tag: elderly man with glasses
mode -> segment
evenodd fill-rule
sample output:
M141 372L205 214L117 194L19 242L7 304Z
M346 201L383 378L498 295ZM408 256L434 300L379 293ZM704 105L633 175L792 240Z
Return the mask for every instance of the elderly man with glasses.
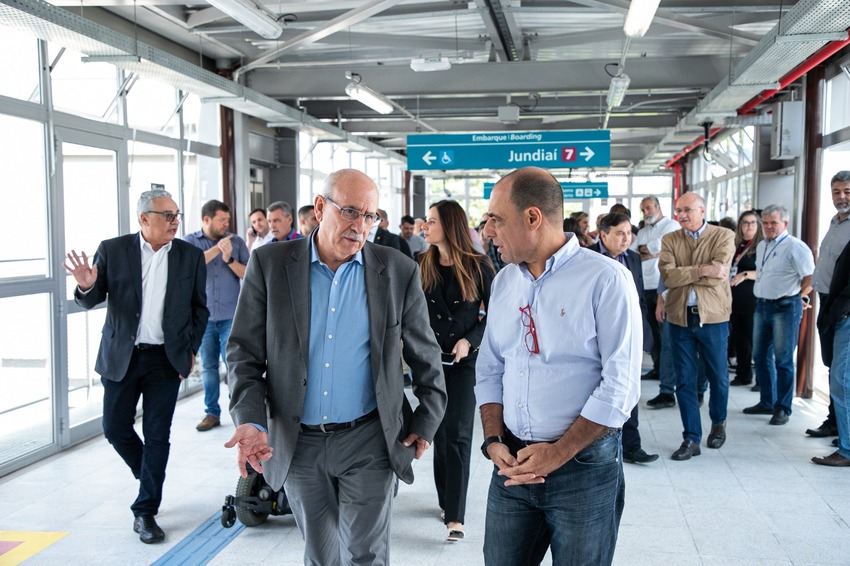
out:
M708 448L720 448L726 440L726 421L729 383L726 357L732 299L729 277L729 268L735 250L734 233L730 230L708 224L705 220L705 201L696 193L687 193L678 199L675 211L682 229L663 236L659 265L661 280L668 289L665 307L673 350L673 360L678 378L676 393L684 429L682 444L672 455L672 459L682 461L699 455L702 432L697 387L698 376L697 353L704 363L710 387L709 410L712 426L707 441Z
M375 183L362 172L349 169L333 173L326 179L324 193L313 200L319 227L304 239L264 246L255 251L246 271L227 348L231 393L230 411L237 428L227 447L238 446L238 466L245 477L247 461L275 491L284 487L297 524L305 540L304 564L389 564L390 523L395 476L410 484L413 480L412 461L427 450L443 417L447 401L439 348L428 322L428 313L417 265L399 251L367 242L367 233L377 219L378 192ZM404 392L400 348L401 339L405 344L404 358L413 371L413 391L420 403L412 411Z
M487 506L484 549L485 564L503 566L539 563L550 545L554 564L610 564L613 558L625 492L622 465L621 429L639 398L642 345L642 324L637 291L629 271L618 263L580 246L576 237L562 232L563 198L559 182L545 170L531 167L514 171L494 185L484 232L507 265L494 280L487 327L476 367L476 398L481 410L485 440L481 450L494 464Z

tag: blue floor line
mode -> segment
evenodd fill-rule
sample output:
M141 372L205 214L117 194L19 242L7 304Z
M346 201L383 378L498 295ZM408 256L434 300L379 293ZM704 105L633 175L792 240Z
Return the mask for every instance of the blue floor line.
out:
M202 566L207 564L245 529L244 525L237 520L232 528L224 528L221 524L221 512L219 511L205 521L194 531L187 536L165 554L152 564L152 566Z

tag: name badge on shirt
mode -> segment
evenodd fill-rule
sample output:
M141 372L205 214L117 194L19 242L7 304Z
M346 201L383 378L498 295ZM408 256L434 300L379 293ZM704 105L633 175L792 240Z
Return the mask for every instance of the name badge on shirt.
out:
M737 266L734 266L730 267L729 275L730 279L734 278L738 271L738 267Z

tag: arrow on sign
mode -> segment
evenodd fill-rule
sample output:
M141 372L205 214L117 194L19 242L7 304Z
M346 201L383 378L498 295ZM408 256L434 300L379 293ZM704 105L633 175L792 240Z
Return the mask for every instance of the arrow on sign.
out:
M595 154L590 147L586 146L585 145L585 149L580 154L580 156L584 157L585 161L589 161Z
M596 189L594 195L595 193L595 196L599 197L601 195L601 191L598 189Z
M422 157L423 160L428 166L432 165L433 161L437 158L433 155L430 150Z

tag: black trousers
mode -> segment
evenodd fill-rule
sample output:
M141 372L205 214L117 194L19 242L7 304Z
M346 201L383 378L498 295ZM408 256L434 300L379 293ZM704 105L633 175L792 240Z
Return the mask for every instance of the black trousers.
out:
M654 370L658 371L660 367L659 363L661 348L661 328L655 316L655 310L657 305L658 295L656 290L645 290L644 295L646 306L646 319L652 335L653 343L650 353Z
M475 370L473 362L443 367L448 399L444 418L435 435L434 442L434 477L440 508L445 511L445 524L455 521L464 523L469 476L471 448L476 404L474 391L475 379Z
M819 337L821 344L822 362L829 368L831 367L833 348L832 342L834 337L834 334L831 328L824 331L818 326ZM837 428L837 424L835 410L831 394L828 409L828 414L824 423L834 428ZM829 297L829 293L819 293L819 305L822 310ZM820 313L824 313L821 309Z
M641 437L638 429L639 423L639 414L638 403L632 410L629 418L624 424L622 428L622 445L624 453L629 453L641 448Z
M730 318L730 328L737 359L736 378L740 381L746 383L752 382L753 375L752 368L753 336L753 325L756 301L754 296L752 300L736 298L733 302L733 306Z
M140 485L138 496L131 508L135 516L157 514L162 498L162 489L170 448L170 431L180 384L179 375L169 361L163 347L146 350L134 350L127 373L121 382L102 379L104 388L103 411L103 423L104 435L128 466ZM143 410L142 427L144 438L143 442L134 428L137 404L141 396Z

